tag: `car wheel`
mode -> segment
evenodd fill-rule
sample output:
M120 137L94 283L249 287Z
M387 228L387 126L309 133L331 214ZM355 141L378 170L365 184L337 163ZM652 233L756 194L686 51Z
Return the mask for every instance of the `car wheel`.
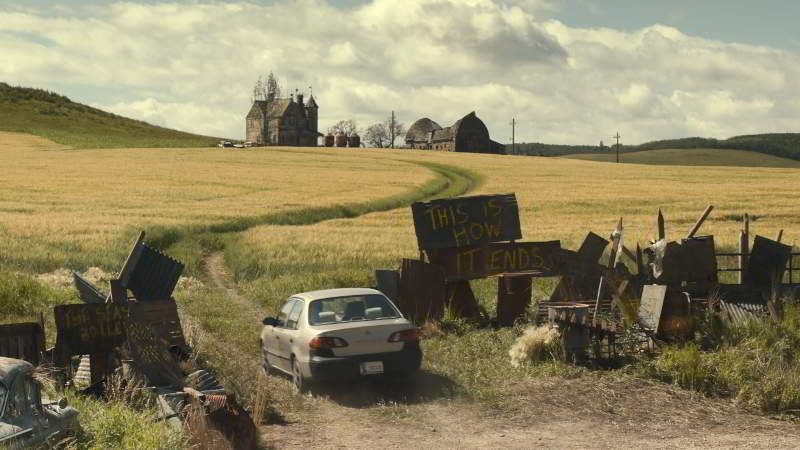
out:
M296 392L301 393L305 393L309 391L309 382L302 374L299 364L295 358L293 357L291 361L292 365L292 379L294 388Z

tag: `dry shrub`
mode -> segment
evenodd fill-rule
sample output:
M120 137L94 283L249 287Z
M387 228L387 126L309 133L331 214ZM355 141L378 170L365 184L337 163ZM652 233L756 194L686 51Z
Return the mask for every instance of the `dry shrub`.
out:
M234 448L221 432L212 426L203 406L193 401L185 407L184 430L190 441L193 448L203 449L226 450Z
M438 322L428 320L420 328L422 338L432 338L437 337L443 334Z
M526 362L533 361L541 361L552 356L558 345L560 337L560 333L556 327L550 324L533 327L528 327L519 338L518 337L508 352L511 359L511 364L515 367L519 367Z

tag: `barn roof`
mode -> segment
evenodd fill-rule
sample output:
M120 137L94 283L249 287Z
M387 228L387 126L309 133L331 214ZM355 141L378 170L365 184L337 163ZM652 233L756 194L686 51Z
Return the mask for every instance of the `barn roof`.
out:
M267 110L267 115L270 117L281 117L285 113L289 106L293 102L289 97L284 99L276 99L268 103Z
M431 131L441 130L442 128L440 125L428 118L421 118L414 123L408 130L406 134L406 141L427 141Z

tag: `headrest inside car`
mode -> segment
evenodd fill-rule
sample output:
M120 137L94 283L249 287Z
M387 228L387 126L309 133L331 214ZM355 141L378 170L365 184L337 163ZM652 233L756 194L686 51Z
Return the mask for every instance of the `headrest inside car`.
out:
M335 313L332 311L324 311L319 313L318 319L318 323L322 323L335 322L336 320Z
M375 308L369 308L365 310L365 316L366 320L371 320L376 319L382 317L382 308L378 307L373 307Z

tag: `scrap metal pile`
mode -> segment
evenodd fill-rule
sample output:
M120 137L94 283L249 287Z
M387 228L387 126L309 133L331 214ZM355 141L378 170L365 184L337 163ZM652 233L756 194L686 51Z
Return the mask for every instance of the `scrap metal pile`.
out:
M560 241L523 242L515 193L454 198L415 203L411 207L420 253L419 259L404 259L399 270L377 270L377 287L395 301L406 316L418 324L442 318L446 309L455 315L484 321L488 319L476 300L468 281L483 278L498 279L496 326L510 326L526 317L559 324L566 331L568 345L590 349L596 359L615 357L621 336L633 329L648 342L686 337L693 333L692 311L712 307L733 321L768 312L771 299L781 290L798 288L792 281L792 247L762 236L755 236L753 248L749 248L749 222L746 215L739 253L718 253L712 236L696 236L712 209L710 205L684 237L673 241L667 240L664 216L658 211L658 236L643 249L638 243L633 251L623 244L624 229L621 217L608 240L590 231L577 251L562 248ZM530 312L534 277L561 277L548 300L538 302L536 310ZM739 283L720 283L718 272L740 271ZM719 268L717 257L739 257L739 268ZM609 246L607 263L600 262ZM784 284L784 273L789 270L789 282ZM629 258L630 267L622 262L623 257Z
M146 245L142 231L135 243L117 278L110 281L110 293L105 293L77 274L73 274L75 285L84 304L56 305L53 310L57 332L55 348L44 350L44 323L0 325L0 355L26 360L33 364L52 364L64 385L72 373L75 359L89 355L91 392L102 392L109 375L120 372L125 379L142 380L156 395L167 420L179 427L192 404L204 410L210 425L222 433L237 448L255 448L255 426L247 413L237 402L234 394L223 389L210 373L202 369L186 373L183 368L193 366L187 363L192 351L185 340L173 292L184 268L183 264Z

